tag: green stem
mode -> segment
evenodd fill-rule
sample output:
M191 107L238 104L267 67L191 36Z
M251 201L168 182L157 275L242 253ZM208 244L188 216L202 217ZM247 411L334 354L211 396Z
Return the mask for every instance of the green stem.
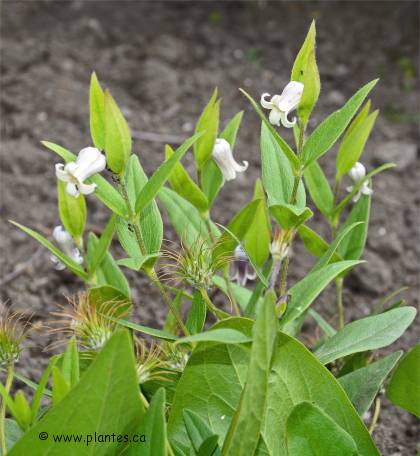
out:
M231 316L229 314L219 309L214 305L209 297L207 291L201 287L200 291L201 295L207 306L208 310L214 314L218 319L224 319Z
M372 434L375 428L379 417L381 406L381 401L379 397L377 397L375 402L375 406L374 413L369 429L369 433Z
M6 400L3 396L1 403L0 414L0 436L2 452L2 455L5 456L7 452L6 441L5 427L6 409ZM5 391L8 395L12 384L14 373L14 365L10 364L7 369L7 375L5 387Z
M339 327L341 330L344 326L343 302L343 280L344 279L340 278L336 280L337 301L338 318L339 322Z
M183 333L187 336L190 334L184 323L179 313L166 291L165 288L158 278L156 273L154 269L150 272L149 276L156 287L157 287L168 306Z
M287 277L289 262L289 256L287 255L284 259L282 263L281 275L280 276L279 295L280 297L285 295L286 294L287 284Z

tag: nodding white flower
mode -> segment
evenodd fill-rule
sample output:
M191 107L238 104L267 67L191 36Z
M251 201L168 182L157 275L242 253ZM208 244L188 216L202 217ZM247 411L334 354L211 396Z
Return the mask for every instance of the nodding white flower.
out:
M348 174L352 181L353 181L354 185L348 187L345 189L349 192L351 192L356 184L360 182L366 175L366 169L362 163L356 162L354 166L351 169ZM360 199L361 195L370 195L374 192L369 186L369 182L365 181L362 185L358 192L353 196L353 202L357 202Z
M281 95L274 95L269 101L265 99L271 95L267 93L262 94L260 102L263 107L270 110L269 119L270 123L279 127L281 122L284 127L289 128L293 127L297 121L295 116L292 121L289 121L288 116L289 112L297 108L301 100L303 92L304 86L302 83L295 81L291 81L285 87Z
M67 183L66 190L68 194L74 197L78 197L80 193L87 195L93 193L96 187L96 184L85 184L84 181L91 176L104 170L106 166L106 158L99 150L93 147L86 147L80 151L75 162L71 162L66 164L56 164L55 168L57 178L62 181Z
M212 156L219 168L222 173L225 180L228 181L235 179L237 172L244 172L248 167L248 162L243 160L243 165L238 164L233 158L232 151L230 145L226 140L221 138L217 138L212 152Z
M249 260L248 256L242 246L239 244L234 251L234 259L232 264L231 273L231 279L237 281L241 286L245 286L248 279L253 281L256 277L256 273L252 267Z
M56 243L62 251L74 261L79 264L83 263L83 258L80 253L79 249L75 245L73 239L69 233L60 225L54 228L53 233L53 238ZM57 270L61 270L65 269L65 265L55 256L51 254L51 261L54 263Z

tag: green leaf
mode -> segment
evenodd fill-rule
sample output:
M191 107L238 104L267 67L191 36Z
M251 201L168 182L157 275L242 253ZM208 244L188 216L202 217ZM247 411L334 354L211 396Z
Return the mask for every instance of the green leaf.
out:
M298 206L289 204L277 204L269 207L270 212L276 221L283 229L287 230L292 229L296 229L305 222L313 216L313 212L307 207L299 208Z
M166 431L165 408L166 396L164 388L159 388L153 396L148 409L137 434L145 436L145 441L140 443L136 442L131 443L122 454L122 456L139 456L140 452L142 456L166 456Z
M79 240L82 238L86 222L86 216L87 216L85 199L83 195L81 194L76 198L68 194L66 190L66 185L62 180L57 180L58 205L60 218L65 228L75 240Z
M6 418L5 421L5 432L6 446L7 450L10 450L18 440L22 437L24 433L23 432L19 426L16 421L12 420L13 419ZM0 454L2 455L1 448L0 450Z
M339 231L338 236L342 237L342 233L346 232L350 226L354 226L350 233L344 237L338 246L337 251L345 260L357 260L362 256L367 238L370 214L371 200L371 196L362 195L358 201L354 205L349 215ZM359 225L354 225L359 222Z
M90 109L90 131L94 146L100 150L105 150L105 102L104 93L97 78L96 74L94 71L91 76L90 85L89 101Z
M178 162L175 166L169 180L171 187L181 196L193 204L201 213L205 213L208 208L208 201L206 196L192 179L180 162ZM166 145L166 160L174 154L173 149L168 145Z
M402 355L403 351L397 351L377 361L343 376L338 379L360 416L363 416L369 409L375 397L378 393L384 381Z
M221 456L220 449L216 450L218 438L217 436L213 434L211 430L203 419L198 415L190 410L186 409L183 412L183 417L185 424L186 429L192 445L192 447L198 455ZM211 438L215 438L215 445L211 452L204 453L204 444Z
M192 334L200 333L203 329L205 322L206 318L206 314L207 308L205 303L199 290L195 290L193 299L189 313L186 322L186 326L189 332Z
M356 444L352 437L327 414L319 407L309 402L304 401L298 404L294 407L287 420L286 428L287 448L289 456L335 456L339 455L354 456L358 456L359 454Z
M334 198L332 190L328 181L323 171L318 162L314 161L311 165L307 166L304 172L304 179L312 200L321 213L328 217L329 217L332 212L334 203Z
M201 170L206 162L210 159L219 128L219 120L220 100L217 101L218 92L216 88L209 102L199 118L194 132L202 137L194 144L194 153L196 162L199 169Z
M225 139L229 143L232 150L234 149L235 144L237 135L242 119L243 115L243 111L240 111L232 117L226 125L224 129L220 135L220 138Z
M52 370L52 396L53 406L55 406L64 399L70 390L70 386L67 382L62 373L55 365Z
M294 174L290 163L269 127L264 123L261 124L261 140L260 145L261 149L262 171L262 177L264 188L268 196L268 203L270 206L276 204L289 204L291 200L292 192L294 184ZM299 208L305 207L306 199L304 187L302 182L300 182L297 193L296 204Z
M164 187L159 191L159 198L165 207L172 225L177 233L179 238L189 246L196 242L198 238L208 239L208 233L205 224L198 211L193 205L172 190ZM217 237L221 234L215 224L211 224L214 236Z
M301 82L304 86L302 97L298 107L298 114L302 124L305 126L318 99L320 88L320 79L315 56L315 35L316 37L315 21L312 21L310 28L303 44L296 58L292 69L291 80L294 81Z
M313 309L309 309L309 313L317 323L320 328L321 328L327 338L331 337L335 335L337 331L317 312Z
M31 422L31 410L27 400L23 391L18 389L14 397L14 412L13 417L15 418L22 430L26 431L29 429Z
M13 221L9 221L14 225L32 237L45 247L55 256L70 270L85 281L87 281L88 275L82 268L79 264L66 255L48 240L33 230Z
M242 89L239 89L248 99L251 103L254 109L260 117L264 124L268 129L271 132L272 136L285 155L289 161L293 170L293 171L297 171L299 166L299 161L296 155L284 139L280 136L276 130L267 119L263 113L259 106L251 96L246 92Z
M110 219L97 243L93 252L90 252L91 256L89 263L89 274L94 274L98 266L104 258L109 248L112 241L115 229L116 220L116 216L113 214Z
M79 356L76 339L72 337L69 342L63 357L61 370L65 381L70 387L74 387L79 381L80 377L79 360Z
M233 329L225 328L219 329L214 329L178 339L175 343L178 344L182 344L194 342L216 342L228 344L235 344L248 343L252 341L252 338L251 338L239 331Z
M289 336L280 332L272 362L264 419L261 430L257 454L278 456L287 454L286 443L286 421L295 404L304 401L309 401L321 408L356 441L360 456L379 455L367 430L343 390L334 377L301 343ZM202 343L197 346L191 356L177 387L168 424L168 433L172 444L186 453L190 447L190 442L184 426L182 411L187 408L201 417L215 435L219 435L219 443L222 444L232 419L239 404L241 393L247 377L249 353L245 346L240 347L233 344ZM219 323L215 327L229 327L250 333L253 321L237 318L233 318Z
M412 322L416 314L415 308L411 307L404 307L391 310L382 314L368 317L352 322L339 331L316 350L315 354L323 364L327 364L339 358L355 353L378 349L389 345L400 337Z
M362 120L356 118L357 123L351 130L349 134L344 137L340 145L336 161L337 175L337 179L339 179L350 171L353 166L359 159L363 151L372 129L375 123L379 111L375 111Z
M233 418L226 438L223 445L222 454L232 456L248 456L253 454L257 446L266 408L269 385L269 378L271 363L277 335L278 327L275 308L276 300L276 293L270 289L265 296L264 301L256 320L253 330L253 340L246 383L241 396L239 406Z
M35 423L41 404L42 399L44 395L52 397L52 392L46 388L52 369L55 366L57 359L56 357L51 357L47 367L44 371L41 377L38 385L34 384L30 386L35 389L35 392L32 400L31 409L31 423ZM22 377L20 377L15 373L16 378L19 378L22 382ZM25 384L28 384L27 379L24 379Z
M396 405L403 408L416 416L420 419L420 391L419 387L420 383L420 343L414 347L405 355L392 376L389 384L387 388L387 398Z
M326 265L320 269L312 272L294 285L289 291L290 297L290 301L285 314L280 322L282 327L286 324L297 318L304 313L316 298L334 278L344 271L358 264L358 261L342 261Z
M130 287L126 278L120 269L118 265L110 253L106 252L100 264L96 269L96 277L98 285L109 285L117 289L121 292L128 298L130 297ZM90 233L88 239L88 259L90 263L95 253L94 252L98 250L99 241L94 233Z
M86 456L90 455L101 456L117 453L118 442L110 440L100 443L91 441L89 446L84 443L71 445L67 442L57 442L53 439L52 435L89 434L122 434L132 430L137 427L145 412L139 396L134 357L130 337L127 331L117 331L98 355L82 377L80 381L59 404L47 412L36 425L31 428L16 444L10 452L10 456L30 455L35 456L55 455L66 456L74 456L77 445L77 456ZM48 440L39 440L39 432L47 432L49 436Z
M155 262L160 255L158 254L149 254L151 255L146 255L139 257L131 258L125 258L117 260L117 264L128 268L132 270L139 271L142 269L149 269Z
M119 320L116 322L120 325L138 332L152 336L163 340L170 341L175 341L179 339L172 334L158 329L152 328L142 325L136 324L130 321L124 320Z
M309 137L305 143L303 149L303 160L306 167L316 161L330 149L337 140L347 126L366 97L376 84L378 80L374 80L364 86L350 98L344 106L339 110L333 113L322 122Z
M105 138L105 151L107 162L107 166L116 174L120 175L125 171L125 166L130 154L132 145L131 133L126 121L117 104L107 89L104 95L104 112Z
M127 216L127 208L124 200L117 190L99 174L96 174L85 181L90 184L93 183L97 185L95 191L95 195L109 208L115 213L123 217ZM46 141L40 141L47 148L51 150L61 157L66 163L71 162L76 160L77 156L68 150L56 144Z
M132 304L126 293L112 286L106 285L102 285L100 286L92 287L88 289L88 298L91 304L93 304L100 309L102 305L108 306L111 301L117 307L113 315L116 317L123 315L127 315L131 310Z
M322 256L328 249L328 243L316 232L306 225L300 225L297 230L299 236L308 252L317 257ZM341 258L337 258L338 260Z
M198 133L188 139L176 150L174 154L163 163L154 173L141 190L137 197L135 207L136 214L140 214L144 208L145 208L150 204L164 184L168 179L181 158L196 141L201 137L203 133Z

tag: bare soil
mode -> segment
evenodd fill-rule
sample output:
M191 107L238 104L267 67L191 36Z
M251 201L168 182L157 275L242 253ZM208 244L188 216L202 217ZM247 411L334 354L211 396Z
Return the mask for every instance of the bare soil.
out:
M291 64L312 18L317 18L318 61L322 82L321 97L313 117L313 125L339 107L361 85L379 76L381 80L371 102L382 111L363 158L369 169L383 162L394 161L398 168L375 177L371 227L365 258L367 263L355 269L348 281L345 296L346 318L350 320L366 316L385 295L402 286L410 287L403 295L409 305L419 306L419 230L418 43L419 18L417 2L241 2L29 1L7 0L2 3L1 22L1 207L1 299L9 306L32 315L32 321L49 321L50 312L65 304L65 297L80 289L81 283L68 273L54 271L48 253L25 235L7 223L8 218L19 221L49 236L59 221L56 206L55 178L53 164L58 159L40 145L40 140L49 139L76 152L90 143L88 116L88 85L91 72L95 70L123 108L133 130L139 133L134 148L147 172L151 173L164 158L163 147L168 135L188 136L214 86L219 87L223 100L222 119L226 121L241 108L246 111L236 150L237 157L250 161L250 169L223 189L212 217L223 224L252 196L252 184L260 173L258 145L259 120L237 89L242 86L256 97L263 92L277 93L288 80ZM418 423L415 418L384 400L382 414L373 436L384 455L415 455L418 442ZM142 276L130 274L137 319L144 324L160 324L166 309L156 292ZM26 351L20 367L29 376L37 379L45 362L43 349L51 339L41 330ZM297 243L291 265L290 284L304 275L313 261ZM89 198L89 229L101 230L109 214L94 198ZM335 323L334 291L331 287L314 305ZM392 348L408 348L418 342L419 325L418 320ZM333 151L322 160L330 177L334 171ZM315 217L313 227L326 234L321 218ZM174 237L167 228L166 237Z

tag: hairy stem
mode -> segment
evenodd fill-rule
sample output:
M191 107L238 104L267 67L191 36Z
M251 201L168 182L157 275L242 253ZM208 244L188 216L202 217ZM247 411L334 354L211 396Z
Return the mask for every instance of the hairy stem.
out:
M0 414L0 436L2 452L2 455L6 455L7 451L6 442L5 426L6 410L6 400L3 396L1 403ZM8 395L12 384L14 373L14 368L13 364L10 364L7 369L7 375L5 387L5 391Z

